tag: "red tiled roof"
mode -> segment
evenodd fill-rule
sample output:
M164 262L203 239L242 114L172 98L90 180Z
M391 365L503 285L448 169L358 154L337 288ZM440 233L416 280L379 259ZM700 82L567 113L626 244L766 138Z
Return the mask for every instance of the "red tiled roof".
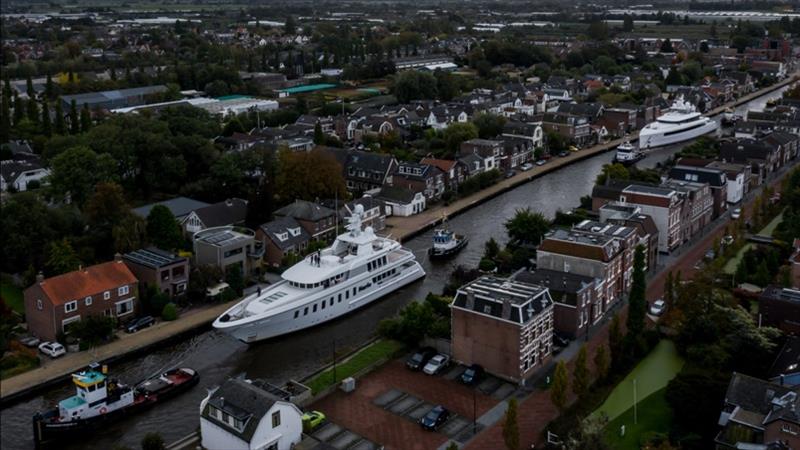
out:
M456 160L449 160L430 158L425 158L421 159L420 164L426 164L434 166L445 172L449 171L456 164Z
M59 305L72 300L81 299L91 295L99 294L105 291L112 290L124 285L130 285L139 281L122 261L110 261L75 271L49 278L39 283L43 291L54 305Z

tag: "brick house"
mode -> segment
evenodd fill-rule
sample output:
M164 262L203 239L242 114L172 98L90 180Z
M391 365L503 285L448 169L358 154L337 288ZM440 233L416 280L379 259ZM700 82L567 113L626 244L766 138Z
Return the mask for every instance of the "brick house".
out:
M734 372L725 395L724 405L718 423L722 427L715 439L715 450L735 449L780 448L796 449L800 447L800 387L796 386L791 387L763 380ZM768 446L782 442L783 446Z
M274 220L263 224L256 230L256 239L262 242L265 250L264 257L264 262L271 266L276 267L281 265L284 257L290 254L302 255L312 238L305 229L293 217L279 217Z
M623 189L618 199L621 203L639 206L643 214L651 216L659 231L659 251L666 254L678 247L681 242L681 212L683 208L683 197L676 191L670 188L633 184Z
M787 333L800 333L800 289L782 288L778 286L769 286L762 291L759 300L759 310L762 320L763 325L775 327Z
M615 303L621 299L625 289L625 275L624 252L623 247L618 239L602 235L589 234L578 231L569 231L562 229L558 229L547 234L537 250L537 268L561 271L592 277L598 279L599 301L593 311L595 315L591 320L596 320L601 316Z
M445 190L445 174L440 169L433 165L409 162L404 162L399 164L397 170L389 179L388 185L398 187L405 188L414 192L422 192L428 201L440 199Z
M444 177L445 185L448 190L457 191L459 185L465 181L469 175L467 166L464 162L457 160L438 159L430 157L421 159L420 164L434 166L444 173Z
M547 287L490 276L484 276L460 288L451 306L452 327L451 336L453 359L464 364L480 364L489 372L497 376L514 382L521 383L539 369L545 366L551 357L553 325L553 303Z
M574 339L586 335L594 309L599 307L598 303L600 294L595 278L562 271L543 269L538 269L534 271L521 271L514 275L514 280L546 287L549 291L554 303L553 314L555 332L566 335Z
M150 247L128 253L123 256L124 262L142 285L154 285L159 292L163 292L172 297L183 294L188 286L190 269L188 258L179 256L154 247Z
M35 283L24 291L24 299L25 315L29 331L41 340L55 341L58 335L63 332L68 332L69 325L91 315L103 315L123 320L135 317L138 306L138 280L119 257L116 260L88 267L46 279L40 273Z
M722 170L713 168L679 164L670 169L669 174L669 178L686 182L694 182L707 183L712 195L713 201L712 219L716 218L727 211L727 201L728 197L727 188L728 186L726 173Z
M336 232L335 227L336 212L332 209L323 206L313 202L298 199L294 202L279 209L274 212L274 216L279 217L292 217L311 235L312 239L325 241L334 237Z

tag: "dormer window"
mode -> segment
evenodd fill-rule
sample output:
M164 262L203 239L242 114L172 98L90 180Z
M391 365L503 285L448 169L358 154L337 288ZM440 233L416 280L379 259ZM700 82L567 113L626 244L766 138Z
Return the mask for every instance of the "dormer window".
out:
M288 240L289 236L287 232L282 232L284 233L277 233L276 235L281 242Z
M289 229L289 233L293 236L299 236L301 232L301 229L298 227L294 227L296 228L291 228Z

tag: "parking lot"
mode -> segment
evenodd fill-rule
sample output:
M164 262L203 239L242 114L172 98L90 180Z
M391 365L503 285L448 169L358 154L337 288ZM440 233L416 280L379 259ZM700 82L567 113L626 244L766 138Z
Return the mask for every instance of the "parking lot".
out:
M453 364L441 374L432 376L418 371L412 371L405 367L405 357L391 362L358 380L355 391L349 394L338 391L312 405L312 409L324 412L332 423L345 428L354 435L365 441L382 444L388 449L434 449L450 440L463 442L471 436L474 415L479 417L502 400L514 393L517 386L487 374L476 386L466 386L457 380L466 367ZM450 411L450 417L435 431L427 431L418 423L420 418L437 405L442 405ZM322 427L315 432L314 436L337 448L356 448L349 446L360 442L355 440L342 447L315 434L331 432Z

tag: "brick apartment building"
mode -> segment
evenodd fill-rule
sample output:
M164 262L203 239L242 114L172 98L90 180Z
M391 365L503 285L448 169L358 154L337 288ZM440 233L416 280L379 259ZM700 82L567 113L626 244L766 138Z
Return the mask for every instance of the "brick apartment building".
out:
M125 263L142 285L155 287L159 292L163 292L171 297L184 294L188 286L190 269L188 259L154 247L150 247L127 253L122 257Z
M126 320L135 316L138 305L138 280L126 265L120 259L88 267L46 279L40 273L35 283L24 291L25 316L30 333L43 340L54 341L61 332L68 332L69 325L92 315L103 315L121 320Z
M505 379L520 383L546 364L551 357L553 322L553 302L546 287L513 280L484 276L460 288L451 306L452 334L452 350L454 359L464 364L481 364L488 372Z
M681 213L683 206L683 200L681 195L673 189L655 186L633 184L623 189L619 197L621 203L639 206L642 213L651 216L659 232L659 252L668 253L678 247L681 242Z

